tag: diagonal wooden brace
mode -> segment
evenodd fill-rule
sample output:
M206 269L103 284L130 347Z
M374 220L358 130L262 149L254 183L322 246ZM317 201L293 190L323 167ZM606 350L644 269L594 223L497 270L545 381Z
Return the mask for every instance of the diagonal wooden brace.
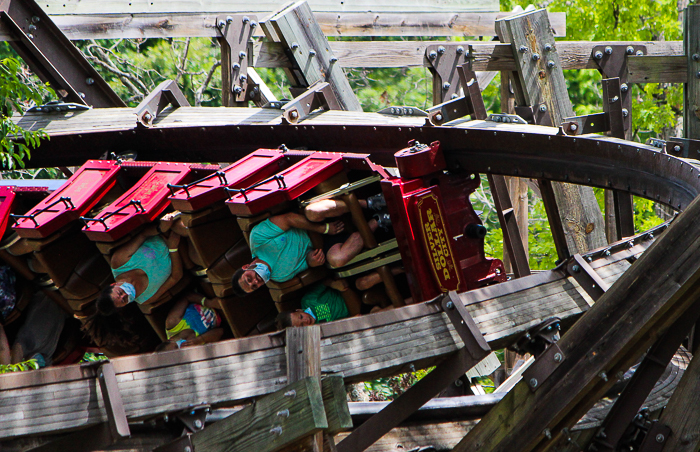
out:
M103 399L108 418L108 422L114 443L121 438L129 437L131 435L122 400L118 387L115 373L113 365L109 362L105 362L98 367L97 374Z
M567 267L568 272L591 297L594 301L601 297L609 288L608 284L603 280L580 254L575 254L570 261Z
M404 420L448 385L457 379L489 354L490 348L464 305L455 292L450 292L450 295L442 298L441 303L442 308L452 322L454 326L464 343L464 347L438 365L435 369L400 396L356 429L347 437L337 445L337 452L357 452L365 450L385 434Z
M434 106L428 109L429 121L435 125L441 125L447 122L469 115L474 119L483 120L487 118L487 114L475 72L463 65L457 67L456 70L459 76L465 95Z

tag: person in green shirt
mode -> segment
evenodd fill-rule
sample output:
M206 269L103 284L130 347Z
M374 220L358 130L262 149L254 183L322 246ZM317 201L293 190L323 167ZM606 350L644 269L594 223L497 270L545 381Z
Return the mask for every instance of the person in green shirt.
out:
M294 311L288 311L280 313L277 318L277 325L279 329L291 326L306 326L318 323L328 322L349 317L349 312L340 291L349 290L346 284L341 280L335 281L326 280L312 285L310 289L303 297L301 301L302 309Z

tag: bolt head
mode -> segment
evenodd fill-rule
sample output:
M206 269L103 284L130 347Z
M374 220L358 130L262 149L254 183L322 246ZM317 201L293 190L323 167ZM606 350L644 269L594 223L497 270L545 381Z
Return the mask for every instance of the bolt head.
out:
M610 46L606 46L604 50L605 54L607 55L611 55L613 52L613 48Z
M227 23L223 20L220 20L217 25L218 25L218 28L224 28L226 24Z
M572 266L572 271L575 272L579 272L580 270L580 266L575 264L575 265Z
M633 46L629 46L626 48L626 52L628 55L632 55L634 52L634 48Z
M230 24L233 22L233 17L231 16L227 16L226 21L229 25ZM248 23L246 22L250 20L246 17L243 18L243 23Z
M242 22L245 24L249 22L250 22L250 18L248 16L244 16L242 19ZM234 19L230 16L228 17L227 18L227 22L231 23L233 20ZM230 18L230 22L229 20Z
M245 59L247 55L245 51L240 51L239 54L239 59Z
M700 79L700 71L699 71L697 72L696 72L695 76Z
M239 78L242 83L246 81L247 80L247 76L245 74L241 74L239 77Z
M547 109L546 105L542 105L539 107L539 111L544 113L545 111L546 113Z
M35 31L37 27L33 24L31 24L28 26L28 30L31 32Z
M449 82L447 82L443 83L443 87L442 85L443 90L448 90L450 87L451 86Z
M604 54L600 51L596 51L594 54L594 58L598 60L602 59L603 55Z
M681 150L681 149L680 145L675 145L673 149L676 152L680 152Z
M190 446L186 446L184 449L184 452L192 452L192 450Z
M40 18L39 16L33 16L31 20L34 23L39 23L41 19Z
M297 119L299 116L298 112L296 110L292 110L290 113L290 117L293 119Z
M540 59L540 55L538 53L534 53L531 58L532 58L533 61L538 61Z
M316 51L314 49L310 49L309 51L309 55L310 57L314 57L316 55Z
M457 54L460 55L464 53L464 51L465 51L463 46L458 46L456 50Z
M443 120L443 116L439 113L434 116L435 120L439 122Z
M627 92L629 88L627 84L626 83L622 83L620 87L621 92L625 93L626 92Z
M665 440L665 436L662 434L657 434L655 438L658 443L663 443Z
M628 117L629 113L628 109L624 108L622 110L623 117Z
M577 124L571 124L570 126L570 130L572 131L576 131L578 128Z
M86 79L86 84L88 85L92 85L96 82L95 81L93 78L89 77L87 78Z
M299 44L295 42L293 42L290 49L295 50L299 48Z
M250 23L250 27L252 28L256 28L258 24L257 22L253 21Z
M148 122L149 121L152 119L152 115L150 113L146 113L144 116L144 120Z
M644 55L643 51L639 50L638 50L635 55L638 56L644 56Z
M563 358L561 354L562 353L556 353L553 358L555 362L559 363L561 362Z
M549 51L553 50L553 46L550 44L546 44L544 47L545 51Z
M433 50L429 52L428 57L431 61L432 60L436 59L437 55L437 52Z
M519 47L519 51L522 53L526 53L528 51L528 47L527 47L523 45Z
M550 60L549 62L548 60L547 66L549 69L553 69L556 65L555 62Z
M240 67L241 67L239 63L233 63L232 65L232 69L236 71L240 69Z
M202 428L202 421L198 419L194 421L194 424L195 428L199 429Z
M453 309L454 307L454 305L452 301L448 301L446 304L446 307L449 309Z
M444 46L439 46L437 50L438 54L442 55L443 54L444 54L446 50Z
M698 53L692 55L693 62L694 61L700 61L700 54L696 54Z
M242 89L240 86L237 85L233 87L233 92L238 95L239 94L241 94L243 90Z
M538 380L535 378L531 378L529 381L529 383L530 387L535 388L538 386Z
M338 61L337 57L333 56L334 57L331 57L329 61L330 61L331 64L333 64L337 62Z

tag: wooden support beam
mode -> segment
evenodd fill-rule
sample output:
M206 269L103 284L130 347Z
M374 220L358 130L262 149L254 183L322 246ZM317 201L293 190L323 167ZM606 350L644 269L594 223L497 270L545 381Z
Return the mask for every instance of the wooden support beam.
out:
M489 173L488 178L489 184L496 208L502 231L506 249L515 277L519 278L531 274L526 250L521 237L520 228L525 227L527 230L527 223L523 226L519 225L510 197L508 188L506 184L505 177L497 175L490 175Z
M549 450L574 424L616 381L618 373L626 371L645 351L700 299L700 241L696 233L700 228L700 199L696 199L676 220L665 233L591 308L558 342L563 358L558 366L553 366L547 378L540 382L534 392L525 380L515 386L453 450L461 451ZM545 371L549 363L537 360L527 371ZM658 268L667 269L659 273Z
M171 13L152 11L140 13L130 12L103 14L99 13L71 14L49 11L51 17L70 40L93 39L133 39L179 37L218 37L214 24L217 15L238 14L252 14L265 15L279 7L277 3L269 9L257 8L253 5L241 6L237 3L228 3L226 8L208 13L204 11ZM372 12L347 10L330 12L319 11L312 6L315 17L325 35L331 37L368 36L430 36L434 37L457 36L495 36L494 21L509 14L500 12L474 12L452 9L448 12L402 12L379 11L372 7ZM549 13L555 36L566 37L566 13ZM0 31L0 40L10 39ZM258 29L257 36L263 36L262 31ZM343 6L352 8L354 4Z
M362 111L359 101L355 95L327 40L316 21L312 12L307 2L303 0L287 7L275 14L265 22L264 27L268 36L277 38L287 48L294 61L295 68L302 74L306 86L319 82L328 82L341 110Z
M548 113L554 126L560 125L564 118L574 115L569 99L560 59L558 45L554 41L546 10L539 10L513 16L497 21L497 30L502 41L511 42L511 52L517 63L518 79L513 78L511 82L515 92L516 102L525 102L522 106L531 106ZM552 185L562 222L567 231L566 238L569 251L581 253L605 245L604 221L592 189L588 187L557 183ZM551 205L548 211L555 212Z
M684 12L684 50L687 60L687 79L684 89L684 137L692 139L700 139L700 27L697 26L700 22L700 5L689 5Z

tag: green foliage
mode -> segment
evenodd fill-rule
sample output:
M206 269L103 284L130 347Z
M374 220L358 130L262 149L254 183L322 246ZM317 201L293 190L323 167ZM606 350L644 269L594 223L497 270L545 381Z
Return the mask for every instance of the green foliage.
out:
M419 370L414 372L400 374L392 377L378 379L364 383L365 389L368 393L371 401L388 401L393 400L402 394L413 385L435 368L433 368Z
M44 131L28 131L19 126L11 119L13 114L22 114L26 106L30 103L42 104L45 97L54 95L53 91L45 85L31 83L25 69L17 59L11 57L7 57L0 60L0 98L2 102L0 106L0 164L3 169L12 169L18 167L24 167L24 159L30 159L30 150L38 147L42 138L49 138Z
M31 370L36 370L40 367L36 359L31 359L15 364L0 364L0 374L18 372L26 371Z
M99 353L85 352L83 356L80 360L79 362L82 363L92 362L107 361L109 358L103 354Z

